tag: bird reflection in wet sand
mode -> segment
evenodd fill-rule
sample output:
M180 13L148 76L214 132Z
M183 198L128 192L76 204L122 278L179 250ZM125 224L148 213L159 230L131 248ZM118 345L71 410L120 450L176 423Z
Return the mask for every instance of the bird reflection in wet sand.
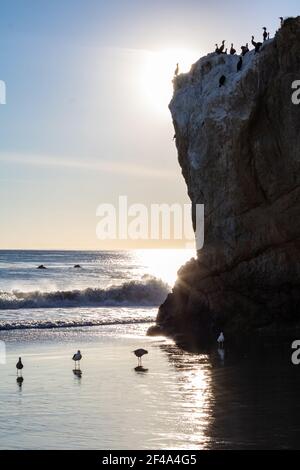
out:
M77 378L81 379L82 375L82 372L80 366L80 362L82 358L82 355L79 349L73 356L72 359L75 363L75 368L73 369L73 373Z
M23 388L22 387L24 381L24 378L22 376L18 376L16 380L17 384L18 384L19 388Z
M220 358L220 361L223 366L225 362L225 350L221 348L218 348L217 351Z
M139 373L145 373L149 371L149 369L147 368L142 367L144 366L138 366L134 368L135 371Z
M82 378L82 373L81 369L73 369L73 374L80 379Z

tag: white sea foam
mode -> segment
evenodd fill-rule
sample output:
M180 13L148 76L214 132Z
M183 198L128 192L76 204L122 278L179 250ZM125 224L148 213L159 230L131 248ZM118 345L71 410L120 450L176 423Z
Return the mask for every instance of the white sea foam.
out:
M44 308L66 308L70 307L107 306L157 306L163 301L170 290L169 286L159 279L149 276L144 276L141 281L134 281L126 282L120 285L113 285L105 289L99 288L86 288L82 290L58 290L47 292L38 290L27 292L16 290L10 292L0 291L0 310L4 310Z

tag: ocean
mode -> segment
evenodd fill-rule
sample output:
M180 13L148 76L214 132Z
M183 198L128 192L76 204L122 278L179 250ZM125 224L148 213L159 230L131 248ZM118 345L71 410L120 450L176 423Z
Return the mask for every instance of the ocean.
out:
M159 305L165 298L175 280L178 267L193 255L192 250L138 250L128 251L0 251L0 330L35 328L48 328L90 326L147 322L154 320ZM42 265L47 269L36 269Z

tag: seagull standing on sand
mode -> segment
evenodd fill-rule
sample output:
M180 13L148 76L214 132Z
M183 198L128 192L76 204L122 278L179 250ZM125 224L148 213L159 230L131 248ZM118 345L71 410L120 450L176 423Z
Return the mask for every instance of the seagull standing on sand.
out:
M75 362L75 370L77 365L77 363L80 370L80 361L82 358L82 356L80 350L78 350L76 354L73 355L72 360L76 361Z
M19 370L21 373L22 376L22 370L24 366L23 367L22 361L20 356L19 359L16 365L17 371L17 375L19 375Z
M224 336L223 332L222 331L217 339L218 345L219 343L220 348L223 348L225 339Z
M136 355L136 356L138 359L138 366L142 367L142 356L149 353L148 352L148 351L142 348L141 348L139 349L138 349L132 352Z

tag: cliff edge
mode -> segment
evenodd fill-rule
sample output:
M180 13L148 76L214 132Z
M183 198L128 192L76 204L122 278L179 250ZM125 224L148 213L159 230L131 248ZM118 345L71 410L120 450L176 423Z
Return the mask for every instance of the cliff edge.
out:
M205 243L198 255L179 270L176 285L158 311L156 330L173 336L195 334L200 342L207 342L221 329L229 334L238 330L260 329L273 325L292 324L300 320L300 106L292 103L292 82L300 79L300 17L286 20L273 39L265 42L259 53L252 51L244 57L242 69L237 73L238 56L210 54L193 65L189 73L180 75L174 79L174 95L169 107L173 118L179 161L193 207L197 204L205 204ZM218 86L221 75L226 78L224 86Z

